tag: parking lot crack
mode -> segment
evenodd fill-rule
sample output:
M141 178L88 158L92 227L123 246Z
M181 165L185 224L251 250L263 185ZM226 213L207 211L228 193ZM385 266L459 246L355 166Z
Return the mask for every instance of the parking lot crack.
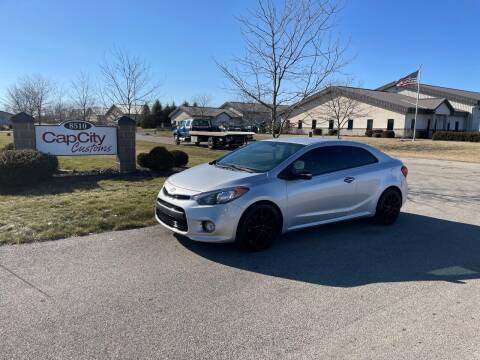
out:
M12 275L19 280L42 295L43 296L49 299L52 298L52 297L41 289L24 278L17 274L13 271L2 264L0 262L0 268L4 269L7 272Z

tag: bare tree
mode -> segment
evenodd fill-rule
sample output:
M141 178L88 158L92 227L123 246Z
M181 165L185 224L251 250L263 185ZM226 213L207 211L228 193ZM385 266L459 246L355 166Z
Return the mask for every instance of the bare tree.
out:
M226 77L240 93L270 109L271 132L274 137L279 136L284 125L290 115L303 100L324 88L324 83L343 66L342 59L344 50L337 42L332 40L332 31L334 18L340 7L332 0L284 0L282 6L277 6L275 0L258 0L258 5L245 16L238 19L241 28L246 50L244 56L235 58L233 66L218 64ZM282 109L281 105L288 105L287 109Z
M334 121L334 127L337 131L337 138L340 138L341 130L347 125L349 120L368 116L368 110L363 103L357 100L348 87L340 86L331 86L325 90L325 94L322 95L325 102L321 105L319 113L323 122Z
M40 75L24 76L18 80L17 83L11 86L7 90L7 107L13 112L25 112L35 117L40 124L45 110L52 98L55 93L56 87L55 83L48 79Z
M137 115L141 113L143 104L150 103L154 96L158 86L152 83L150 69L146 62L139 57L130 55L126 50L116 49L110 55L110 59L105 59L100 68L103 79L101 91L105 102L112 104L119 104L124 106L128 115Z
M199 107L199 112L201 117L205 119L206 113L206 107L208 107L211 105L212 99L210 95L206 94L198 94L192 98L192 103Z
M94 89L90 80L89 75L81 71L75 79L71 81L71 100L74 106L80 113L81 119L85 121L87 119L88 111L91 108L95 105Z

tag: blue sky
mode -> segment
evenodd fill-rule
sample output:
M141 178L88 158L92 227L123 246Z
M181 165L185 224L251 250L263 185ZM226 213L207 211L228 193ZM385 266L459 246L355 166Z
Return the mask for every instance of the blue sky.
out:
M179 0L171 1L140 0L134 1L114 0L0 0L0 97L6 87L22 75L38 73L65 84L82 70L96 76L99 64L107 52L115 46L124 48L143 57L151 66L152 72L161 85L160 98L163 102L174 100L179 103L199 94L210 94L215 106L233 97L226 89L227 84L213 60L226 61L240 51L242 45L238 27L234 16L245 12L246 8L255 4L255 0L204 0ZM364 87L376 87L415 70L421 62L424 67L424 82L433 84L480 91L480 55L478 17L480 10L480 0L404 0L400 1L380 0L345 0L344 10L338 16L338 35L350 44L348 57L352 59L347 69Z

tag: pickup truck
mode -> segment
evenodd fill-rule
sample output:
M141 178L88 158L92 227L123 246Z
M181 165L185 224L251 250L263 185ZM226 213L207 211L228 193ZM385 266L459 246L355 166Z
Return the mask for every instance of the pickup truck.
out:
M248 143L248 141L253 140L254 132L244 131L229 131L212 125L209 119L194 119L192 120L183 120L179 122L178 126L174 129L173 134L175 142L178 146L182 142L192 142L196 145L206 141L210 149L226 146L230 148L234 148Z

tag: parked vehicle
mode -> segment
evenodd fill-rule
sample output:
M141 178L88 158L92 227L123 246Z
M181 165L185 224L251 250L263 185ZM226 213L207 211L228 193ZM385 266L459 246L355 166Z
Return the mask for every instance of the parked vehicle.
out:
M351 141L298 138L275 139L260 141L234 151L213 162L197 166L169 177L158 195L156 203L156 219L166 228L195 240L209 242L229 242L235 240L249 249L258 250L267 248L279 234L303 228L361 217L374 217L379 224L393 224L407 198L407 169L401 162L368 145Z
M198 145L203 142L207 142L209 148L215 148L223 146L227 146L233 148L246 144L253 139L254 132L237 131L233 131L226 129L213 126L208 119L182 120L173 132L175 142L178 146L182 142L192 142Z

